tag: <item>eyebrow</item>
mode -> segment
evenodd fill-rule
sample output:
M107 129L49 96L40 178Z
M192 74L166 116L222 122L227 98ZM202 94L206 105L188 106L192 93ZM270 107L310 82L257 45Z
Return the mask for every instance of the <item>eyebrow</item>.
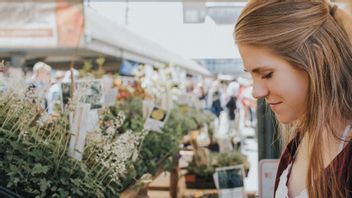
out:
M259 73L263 71L271 69L268 67L270 66L263 66L255 68L251 71L249 72L253 73ZM244 72L248 72L245 68L244 71Z

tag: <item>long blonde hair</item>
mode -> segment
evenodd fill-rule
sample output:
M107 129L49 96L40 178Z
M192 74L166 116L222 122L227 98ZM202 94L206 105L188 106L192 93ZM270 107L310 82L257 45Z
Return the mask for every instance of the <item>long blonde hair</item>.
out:
M292 124L289 131L295 131L300 137L307 136L309 164L306 183L309 197L322 198L346 197L352 189L344 189L338 181L337 176L330 165L330 174L322 174L324 170L322 147L322 131L331 131L337 139L337 133L334 129L334 121L339 120L343 121L352 120L352 21L351 17L340 9L336 9L326 0L254 0L249 2L242 12L235 27L234 36L237 44L243 44L264 47L268 48L294 66L307 72L309 79L307 106L306 112L300 121Z

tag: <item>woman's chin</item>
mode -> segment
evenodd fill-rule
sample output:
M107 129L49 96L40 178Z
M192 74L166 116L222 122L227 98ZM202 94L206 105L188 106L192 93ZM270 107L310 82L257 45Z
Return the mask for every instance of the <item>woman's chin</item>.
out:
M276 118L280 123L285 124L289 124L295 121L297 119L293 119L292 117L281 115L275 114Z

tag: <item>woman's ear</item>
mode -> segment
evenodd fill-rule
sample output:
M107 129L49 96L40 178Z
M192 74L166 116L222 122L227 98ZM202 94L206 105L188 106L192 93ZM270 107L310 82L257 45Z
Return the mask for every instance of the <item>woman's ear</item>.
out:
M336 21L339 25L339 26L343 28L347 34L352 45L352 16L347 13L343 10L339 8L337 8L336 13L335 11L334 17ZM352 2L350 2L351 11L352 13Z

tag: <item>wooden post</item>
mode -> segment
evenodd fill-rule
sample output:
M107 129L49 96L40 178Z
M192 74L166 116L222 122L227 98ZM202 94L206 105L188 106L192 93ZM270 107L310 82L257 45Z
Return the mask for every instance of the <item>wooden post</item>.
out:
M74 82L74 58L72 58L70 65L70 76L71 80L70 87L70 93L71 101L74 97L74 87L75 89Z
M174 156L175 169L171 171L170 176L170 196L173 198L177 198L178 186L179 175L178 171L179 167L179 161L178 156Z

